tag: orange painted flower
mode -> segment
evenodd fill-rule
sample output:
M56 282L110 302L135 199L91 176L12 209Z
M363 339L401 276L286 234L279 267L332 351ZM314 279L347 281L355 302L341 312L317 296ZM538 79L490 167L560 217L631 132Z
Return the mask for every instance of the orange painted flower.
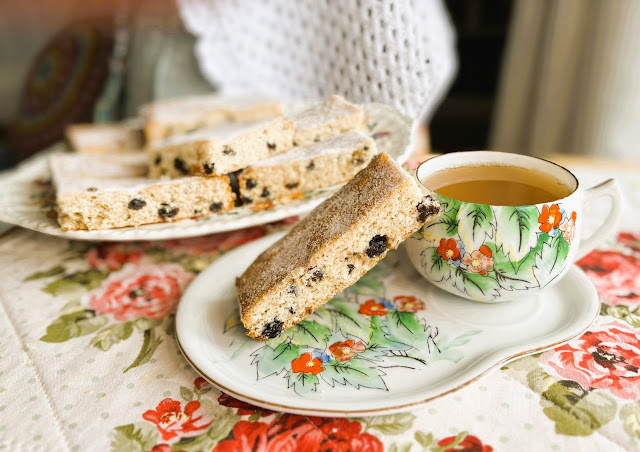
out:
M382 316L386 315L388 311L385 305L380 303L377 303L374 299L370 299L363 304L359 308L359 313L364 315L371 316Z
M486 245L482 245L479 250L474 251L470 254L466 252L462 259L461 266L467 270L474 273L479 273L482 275L486 275L488 271L492 270L494 262L492 256L492 251Z
M544 205L538 220L540 224L540 228L543 232L550 233L551 230L558 227L562 218L562 214L558 204L554 204L549 207Z
M419 300L412 296L398 296L394 298L398 311L415 313L421 310L426 309L425 303Z
M457 246L457 242L451 238L447 240L443 238L440 241L440 245L437 249L437 253L441 256L443 260L460 260L460 250Z
M348 361L353 358L356 354L364 351L366 347L361 341L356 343L352 340L348 340L343 342L337 342L331 345L329 349L336 359L337 360L343 362Z
M310 353L304 353L297 358L292 361L292 373L311 373L314 375L316 375L324 370L322 366L322 361L318 358L312 358Z
M575 236L575 229L576 225L575 224L577 217L577 212L573 211L570 218L565 219L565 220L559 227L559 229L568 243L571 243Z

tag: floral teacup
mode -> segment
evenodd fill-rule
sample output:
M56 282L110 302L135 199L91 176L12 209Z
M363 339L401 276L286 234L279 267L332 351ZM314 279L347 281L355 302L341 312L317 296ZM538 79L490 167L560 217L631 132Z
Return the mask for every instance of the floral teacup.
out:
M543 288L560 280L573 262L593 249L606 233L613 230L621 217L621 192L613 178L586 190L581 189L575 176L565 168L545 160L521 155L488 151L469 151L446 154L423 162L416 171L418 182L426 189L421 181L436 171L463 166L494 165L513 166L544 172L569 187L571 194L564 198L542 204L515 206L497 206L464 202L432 193L441 203L440 216L425 225L406 242L406 249L412 263L425 278L437 286L452 293L472 300L484 302L501 302L536 294ZM583 209L586 203L603 196L611 198L611 212L606 216L600 215L604 220L595 233L581 240L583 225Z

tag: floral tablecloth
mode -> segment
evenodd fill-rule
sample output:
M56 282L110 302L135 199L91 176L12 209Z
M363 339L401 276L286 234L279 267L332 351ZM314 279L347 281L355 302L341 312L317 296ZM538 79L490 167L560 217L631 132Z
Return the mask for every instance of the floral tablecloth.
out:
M295 220L200 238L159 242L109 243L72 242L16 228L0 237L0 450L213 451L358 451L625 450L640 449L640 208L640 177L635 170L616 169L628 202L620 231L614 231L606 244L578 262L598 288L601 300L601 315L585 336L550 351L518 360L455 393L436 400L410 412L377 417L345 419L309 417L271 412L242 403L216 390L193 371L178 351L173 334L173 314L182 292L198 272L228 250L283 228ZM611 169L573 168L586 186L612 175ZM594 205L586 213L596 222L607 210Z

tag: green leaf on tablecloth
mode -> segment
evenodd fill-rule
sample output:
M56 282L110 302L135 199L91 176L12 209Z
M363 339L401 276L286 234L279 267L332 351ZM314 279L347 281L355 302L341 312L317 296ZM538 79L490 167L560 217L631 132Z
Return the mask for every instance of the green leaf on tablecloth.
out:
M411 413L406 412L404 413L400 413L371 417L359 418L365 425L365 430L373 429L385 435L398 435L404 433L412 427L416 416Z
M336 383L342 385L350 385L358 389L362 387L387 390L386 384L382 378L385 374L377 368L368 366L368 361L356 357L343 363L333 359L323 364L324 371L320 375L325 382L335 388Z
M640 328L640 308L635 307L632 311L629 306L622 305L610 306L604 303L601 306L601 315L607 315L624 321L632 326L636 328Z
M150 319L143 317L139 317L133 321L133 326L141 332L152 329L161 324L161 320Z
M331 302L332 313L334 322L332 330L341 332L345 337L352 336L356 336L365 342L369 340L372 331L370 317L364 315L359 313L359 304L347 302L346 300L335 298Z
M632 438L636 440L640 440L640 401L630 404L624 405L620 411L620 419L622 420L624 429L627 434Z
M148 423L134 423L115 427L112 437L111 444L111 452L125 452L138 451L142 452L150 450L157 444L159 435L155 426Z
M96 331L102 327L108 322L108 318L103 315L96 315L95 311L88 309L84 310L62 315L48 326L46 330L46 334L39 339L44 342L57 343L64 342L73 338L90 334Z
M319 349L325 349L327 346L327 340L331 333L330 329L315 322L303 320L293 327L293 334L291 338L291 343L299 347L309 347Z
M293 373L292 371L288 371L285 377L288 381L288 387L293 388L295 392L299 395L303 395L316 390L317 384L320 382L317 376L310 373Z
M279 345L274 349L267 345L264 346L252 353L253 359L252 364L256 364L259 378L263 378L274 374L278 374L287 368L291 366L291 361L299 357L299 350L297 346L288 342L286 342Z
M133 331L132 322L126 322L122 323L118 323L108 326L100 331L91 339L90 344L100 350L105 351L109 350L112 345L128 338L129 338Z
M260 410L256 412L252 414L251 414L247 420L249 422L253 422L257 421L261 418L262 414L262 410Z
M137 367L146 363L151 359L155 351L160 344L164 341L156 336L154 329L149 329L144 332L143 343L140 351L134 362L123 371L124 374L133 368Z
M569 380L561 380L550 385L541 395L541 405L546 416L555 422L556 433L573 436L584 436L592 434L596 430L613 419L617 410L617 405L614 399L602 391L593 390L588 392L579 383Z
M47 270L45 271L36 272L24 278L24 282L38 279L45 278L58 275L65 272L66 268L62 265L58 265Z
M171 314L161 321L161 325L162 323L162 328L167 336L173 336L175 331L175 314Z
M64 294L71 294L75 292L91 290L99 286L102 282L109 274L109 270L101 270L94 269L84 272L80 272L65 276L46 285L42 290L44 292L56 296Z
M194 395L193 391L192 391L184 386L180 386L180 394L183 400L187 402L189 402L193 400Z
M433 436L431 432L427 434L421 431L416 431L414 435L415 440L424 448L426 448L433 443Z
M241 419L232 409L215 404L215 408L209 400L203 400L202 403L207 410L207 418L213 419L212 424L208 427L206 431L196 436L187 437L183 437L177 442L172 445L172 451L178 451L195 452L212 450L219 441L227 437L236 423Z
M404 443L399 445L394 442L394 443L391 444L387 450L389 451L387 452L410 452L413 446L413 443Z

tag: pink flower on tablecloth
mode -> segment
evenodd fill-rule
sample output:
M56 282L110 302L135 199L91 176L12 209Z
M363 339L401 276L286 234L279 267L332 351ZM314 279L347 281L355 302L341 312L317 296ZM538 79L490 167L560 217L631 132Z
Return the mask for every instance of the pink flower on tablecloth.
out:
M173 452L173 450L171 446L167 444L158 444L148 451L149 452Z
M173 264L164 264L154 265L149 264L145 265L126 265L121 271L112 274L103 281L101 286L87 293L88 305L94 309L99 314L111 314L117 321L127 321L142 317L153 319L163 319L172 313L179 300L183 290L193 280L193 275L184 271L180 266Z
M640 333L617 321L606 323L597 320L590 330L579 338L553 350L541 354L540 361L542 365L552 369L561 377L578 382L584 388L607 389L620 398L636 400L640 398Z
M223 392L218 399L218 403L223 406L237 409L237 414L242 416L245 415L251 415L260 412L262 417L267 417L275 412L270 410L258 407L242 401L236 399Z
M199 237L168 240L162 243L167 249L176 252L182 252L194 256L205 255L227 250L244 244L262 237L266 234L267 230L265 226L255 226L250 228Z
M183 436L188 433L200 432L207 428L213 421L213 419L209 420L203 419L203 414L199 412L201 405L199 401L192 401L186 404L183 411L179 401L168 398L161 401L157 406L155 410L148 410L141 416L146 420L155 424L163 440L167 441L179 436Z
M640 252L640 234L636 234L624 232L619 233L617 238L620 243L634 251Z
M483 444L481 440L475 436L471 435L468 435L455 446L444 450L443 452L491 452L494 450L491 446ZM454 443L455 444L456 436L450 436L439 441L437 446L445 447Z
M595 250L577 262L577 263L586 273L595 285L600 296L610 305L624 304L628 305L640 303L640 259L613 251L603 251Z
M117 270L127 263L138 263L142 258L143 254L142 250L136 247L129 247L123 244L115 242L105 242L88 250L85 256L92 269L100 269Z

